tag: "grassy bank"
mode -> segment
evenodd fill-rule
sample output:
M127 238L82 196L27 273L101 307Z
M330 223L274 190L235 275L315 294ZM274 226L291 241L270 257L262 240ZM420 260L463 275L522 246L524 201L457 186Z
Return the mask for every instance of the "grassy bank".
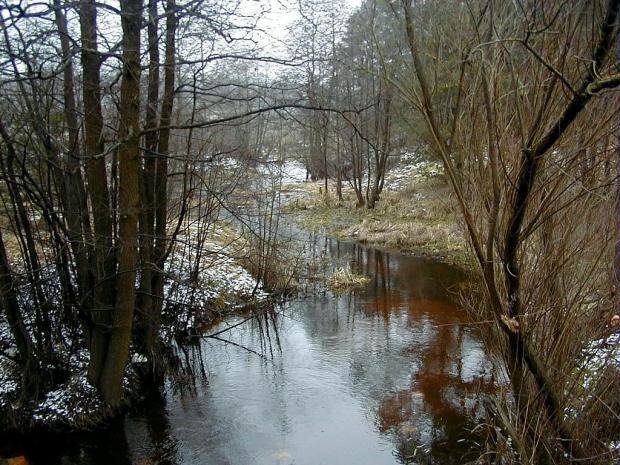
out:
M356 200L353 190L348 186L343 189L343 200L338 202L334 185L330 183L326 195L323 181L296 185L296 198L287 205L286 212L291 214L301 227L312 230L324 230L326 234L345 240L353 240L379 247L407 254L437 257L459 265L464 265L466 261L465 253L466 245L465 240L457 221L454 202L449 188L439 176L431 177L413 178L400 183L394 190L387 190L391 186L386 183L386 189L372 211L364 207L356 208Z

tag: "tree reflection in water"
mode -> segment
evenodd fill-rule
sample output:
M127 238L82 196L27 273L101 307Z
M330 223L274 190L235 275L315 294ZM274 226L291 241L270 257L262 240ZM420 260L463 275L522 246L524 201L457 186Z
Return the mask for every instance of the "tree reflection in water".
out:
M467 325L467 316L457 303L456 290L464 278L460 272L440 264L433 265L424 260L400 261L398 269L390 261L390 254L355 246L356 267L374 278L369 288L368 298L361 307L365 313L380 316L388 325L406 323L414 332L423 326L425 336L402 350L405 354L420 361L410 376L408 385L391 393L380 400L376 411L378 430L396 439L398 456L403 463L450 463L460 452L464 460L476 458L476 436L467 433L474 430L483 414L482 399L496 392L497 386L492 370L485 357L480 357L479 345L474 342L475 335ZM449 443L450 451L445 450Z

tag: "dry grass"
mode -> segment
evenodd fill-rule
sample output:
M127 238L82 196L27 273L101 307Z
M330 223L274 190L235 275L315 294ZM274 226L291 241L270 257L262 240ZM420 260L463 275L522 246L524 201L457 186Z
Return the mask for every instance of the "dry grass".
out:
M355 272L348 266L346 267L336 268L327 283L330 290L337 292L363 287L370 281L369 277Z
M448 187L438 178L420 180L412 180L409 185L396 191L384 191L374 210L355 207L355 197L351 188L343 189L343 202L338 202L334 194L336 189L331 185L328 196L323 192L322 182L303 184L304 192L288 206L288 211L292 211L297 217L298 222L306 229L323 230L328 234L346 240L353 240L410 254L442 256L455 263L464 264L466 243L456 219L453 200Z

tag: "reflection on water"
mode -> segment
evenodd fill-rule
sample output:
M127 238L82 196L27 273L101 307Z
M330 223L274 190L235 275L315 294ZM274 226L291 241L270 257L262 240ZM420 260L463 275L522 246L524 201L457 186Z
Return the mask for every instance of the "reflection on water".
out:
M327 240L312 245L341 264L347 263L373 278L366 288L358 293L336 296L321 292L286 303L269 321L252 320L227 332L226 339L267 356L261 358L239 347L212 340L203 341L202 350L208 381L191 394L171 390L164 396L152 395L143 414L129 414L124 421L95 436L80 437L65 444L43 444L50 449L40 456L41 446L18 445L12 453L23 453L34 464L212 464L223 465L278 464L282 465L431 463L436 464L458 464L475 457L470 435L482 411L479 394L493 394L495 384L488 360L474 330L464 324L467 316L455 304L455 293L463 277L460 272L444 264L425 259L401 256L350 244ZM234 318L211 330L215 331L242 320Z

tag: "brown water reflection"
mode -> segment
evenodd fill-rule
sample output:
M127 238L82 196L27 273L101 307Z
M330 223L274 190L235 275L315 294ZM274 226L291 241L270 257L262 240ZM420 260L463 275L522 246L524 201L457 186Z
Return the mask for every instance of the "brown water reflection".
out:
M358 269L375 277L362 308L367 315L378 315L386 321L394 320L411 328L420 328L431 322L433 328L425 333L433 335L421 344L418 340L404 348L403 354L420 360L419 368L412 373L407 386L384 397L377 408L377 421L380 432L394 434L398 442L398 454L402 461L414 460L423 463L458 463L459 454L463 460L476 457L467 433L474 428L476 416L482 412L481 397L495 393L496 385L491 369L482 353L473 333L466 325L468 315L457 305L457 291L464 278L462 274L441 264L421 259L400 258L395 265L391 254L354 246ZM426 421L420 421L422 416L427 416Z
M489 361L475 332L467 324L466 314L457 306L455 295L464 277L459 270L432 260L398 255L327 239L310 241L309 250L332 257L337 265L349 264L373 278L361 292L337 296L319 291L282 305L269 331L273 342L276 329L280 348L267 342L265 323L249 322L227 333L227 338L268 356L264 359L233 346L207 340L201 345L209 382L190 395L169 389L165 396L152 399L146 413L129 414L125 421L94 437L82 437L70 444L54 444L43 459L26 445L11 452L24 452L32 464L114 464L315 465L375 465L405 463L459 464L476 456L469 430L474 428L482 411L479 394L492 395L495 385ZM221 325L233 325L240 320L233 318Z

